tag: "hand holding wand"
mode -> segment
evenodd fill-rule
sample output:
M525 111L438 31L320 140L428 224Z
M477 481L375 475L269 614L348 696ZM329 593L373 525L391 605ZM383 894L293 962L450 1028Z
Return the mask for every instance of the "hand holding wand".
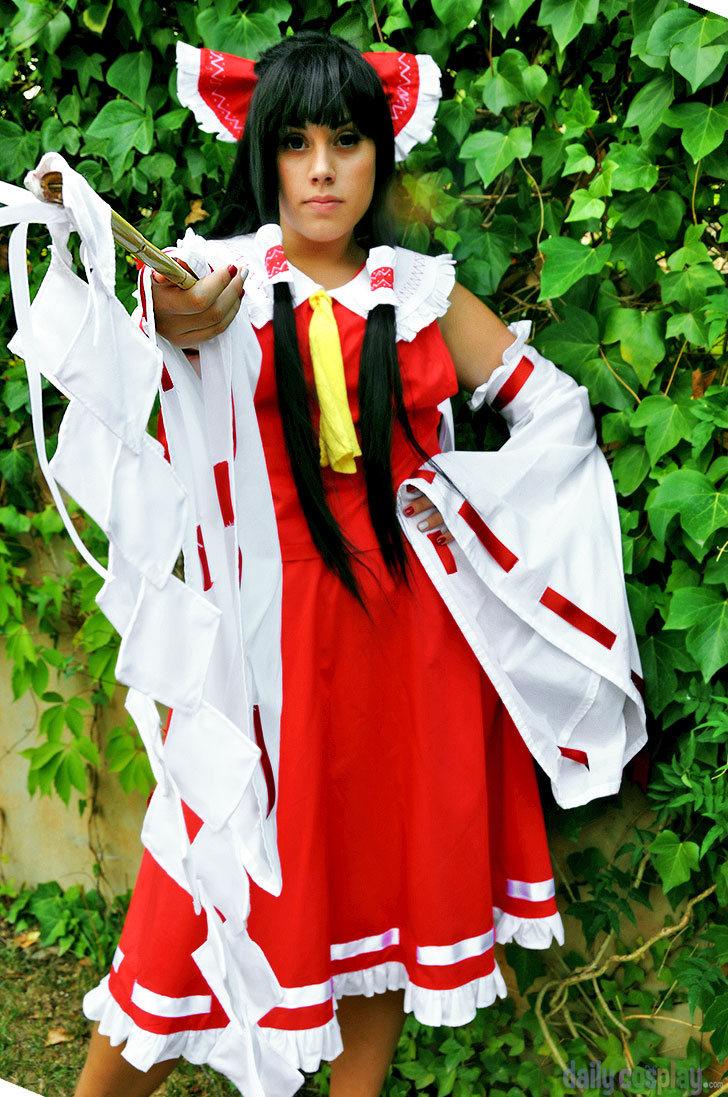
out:
M155 271L165 276L169 282L182 289L189 289L198 281L197 276L184 268L170 256L151 243L135 228L112 209L111 214L111 222L113 237L120 246ZM46 201L63 205L62 190L62 176L60 171L49 171L40 176L39 183Z

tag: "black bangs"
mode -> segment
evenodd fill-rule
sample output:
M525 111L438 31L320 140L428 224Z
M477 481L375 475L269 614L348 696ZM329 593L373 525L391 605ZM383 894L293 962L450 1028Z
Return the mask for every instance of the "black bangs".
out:
M335 129L348 122L353 123L362 135L373 140L376 147L374 200L362 227L363 235L371 237L372 221L383 220L383 232L393 237L393 229L384 226L387 189L394 169L394 135L388 102L378 75L354 48L341 39L322 32L302 32L280 42L265 53L255 67L257 83L224 204L215 227L215 233L222 235L254 231L260 224L278 221L277 156L281 137L288 126L322 125Z

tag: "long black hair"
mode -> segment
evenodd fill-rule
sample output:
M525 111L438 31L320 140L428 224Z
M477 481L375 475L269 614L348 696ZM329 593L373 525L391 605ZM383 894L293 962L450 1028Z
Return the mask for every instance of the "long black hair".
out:
M224 236L253 232L263 224L279 221L277 163L280 135L286 126L322 125L335 129L349 122L376 144L376 162L373 198L354 234L365 247L395 244L394 225L388 208L388 194L394 170L394 136L389 106L381 83L374 69L346 41L323 32L308 31L291 36L265 52L255 66L257 84L223 204L215 226L215 235ZM391 450L394 421L398 419L415 451L423 458L427 456L415 439L405 412L396 343L395 309L390 305L378 305L369 312L362 347L359 378L360 432L368 506L374 530L387 568L407 580L407 565L392 483ZM326 564L360 601L360 596L352 568L352 551L326 501L319 459L319 448L312 422L289 285L285 282L275 284L273 321L275 372L279 407L287 451L301 505L314 543Z

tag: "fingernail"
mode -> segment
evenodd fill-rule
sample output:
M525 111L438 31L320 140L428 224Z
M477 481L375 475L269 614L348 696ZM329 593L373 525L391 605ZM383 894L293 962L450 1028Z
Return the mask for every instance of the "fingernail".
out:
M235 265L231 263L228 267L228 272L230 275L232 279L233 276L234 278L237 273L237 269Z
M420 531L424 531L428 530L429 526L429 519L425 519L418 523L417 527Z
M435 540L437 545L442 546L448 544L447 538L443 534L438 534Z
M240 298L240 300L242 300L245 294L245 292L244 288L242 288L239 296Z
M406 490L411 493L419 493L419 490L416 486L408 484Z
M414 507L410 505L403 509L403 516L410 517L414 515L415 511Z

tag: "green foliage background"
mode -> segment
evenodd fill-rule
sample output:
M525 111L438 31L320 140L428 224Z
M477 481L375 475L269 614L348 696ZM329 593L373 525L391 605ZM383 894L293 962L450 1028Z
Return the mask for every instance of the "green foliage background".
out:
M597 1059L612 1067L664 1063L650 1020L686 1001L704 1035L685 1044L685 1063L714 1066L728 1056L728 794L726 788L728 621L728 304L726 244L728 240L728 19L676 0L375 0L292 0L110 1L0 0L0 177L18 183L46 149L60 150L117 209L158 244L167 244L190 223L204 233L219 205L234 148L200 132L176 98L173 69L175 39L253 57L292 28L325 27L365 48L431 52L443 70L444 95L433 139L413 153L397 180L403 242L422 251L454 251L462 281L508 320L532 318L536 344L588 388L618 491L629 596L642 653L652 736L654 825L634 833L609 862L596 850L579 848L570 858L565 908L582 922L586 951L559 961L508 948L529 1008L516 1020L508 1003L485 1012L471 1028L448 1033L409 1023L388 1087L397 1096L413 1088L437 1094L562 1094L564 1063ZM68 554L34 466L22 362L4 358L0 391L3 419L0 441L0 615L16 698L30 690L42 701L37 743L27 749L30 793L81 794L80 810L93 811L99 744L96 718L112 697L116 638L93 604L98 580ZM640 946L621 944L656 881L677 909L680 931ZM126 789L148 787L149 769L131 726L116 727L102 748ZM502 436L498 421L460 405L457 413L462 445L496 445ZM28 254L32 280L38 284L48 261L40 235ZM588 813L555 814L554 823L575 840ZM130 261L119 260L119 295L129 302L134 282ZM6 272L1 270L2 325L13 331ZM58 398L48 395L49 449L61 410ZM84 534L100 554L104 548L87 522Z

